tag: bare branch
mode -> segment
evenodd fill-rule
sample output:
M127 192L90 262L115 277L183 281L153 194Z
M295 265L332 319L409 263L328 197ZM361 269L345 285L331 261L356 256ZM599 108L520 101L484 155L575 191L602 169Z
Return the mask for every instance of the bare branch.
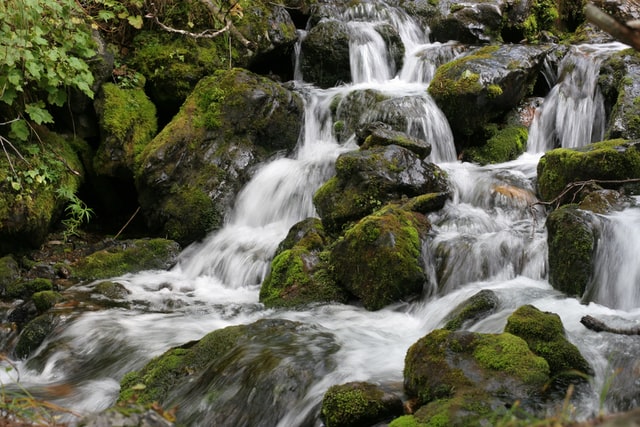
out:
M154 11L146 15L145 14L145 18L151 19L161 28L166 31L179 34L198 39L199 38L215 38L226 32L230 29L231 23L230 21L227 21L225 26L221 29L215 31L208 29L203 31L199 33L195 33L187 31L174 28L166 25L161 22L158 18L155 12L155 6Z
M567 184L561 193L553 199L547 202L541 201L532 204L531 206L539 205L548 206L553 206L558 207L563 199L572 191L577 190L573 193L572 202L574 201L577 193L588 185L595 184L612 184L619 185L629 183L636 183L640 182L640 178L629 178L631 179L615 180L600 180L594 179L582 181L578 181Z
M618 21L591 3L587 3L585 7L585 15L587 20L613 36L620 41L631 46L636 50L640 51L640 32L629 26Z

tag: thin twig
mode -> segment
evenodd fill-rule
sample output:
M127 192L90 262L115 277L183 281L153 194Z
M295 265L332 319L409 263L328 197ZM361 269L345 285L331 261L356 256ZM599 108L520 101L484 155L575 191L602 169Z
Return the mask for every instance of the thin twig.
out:
M230 29L231 23L230 21L226 21L226 25L222 29L216 30L207 29L199 33L195 33L184 30L174 28L164 24L160 21L157 15L157 11L154 3L151 3L151 12L146 15L145 14L145 18L151 19L161 28L166 31L183 35L197 39L200 38L215 38L226 32Z
M125 229L139 212L141 208L140 209L140 205L133 214L120 230L118 232L114 237L113 240L116 240Z
M553 199L549 201L539 201L532 204L530 206L540 205L547 206L551 206L555 205L557 207L565 196L571 191L576 188L579 188L573 195L572 201L575 200L576 194L585 187L590 184L618 184L635 183L640 182L640 178L628 178L630 179L616 180L602 180L594 179L583 181L578 181L567 184L561 193Z

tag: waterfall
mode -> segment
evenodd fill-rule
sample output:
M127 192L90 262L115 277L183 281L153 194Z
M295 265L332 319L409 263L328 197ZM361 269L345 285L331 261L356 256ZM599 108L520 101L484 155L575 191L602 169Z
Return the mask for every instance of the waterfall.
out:
M329 335L336 348L329 372L311 385L300 400L288 402L288 411L276 424L281 427L318 426L320 400L330 386L351 381L365 381L394 386L400 395L406 350L427 333L443 326L454 308L481 290L492 290L499 300L498 311L469 327L474 332L501 333L510 314L522 304L532 304L542 310L557 313L564 323L568 340L577 345L596 371L593 388L602 387L609 372L607 350L640 352L640 345L629 339L596 334L580 326L579 317L588 314L640 320L640 272L637 260L640 242L640 208L605 216L606 224L598 244L594 302L585 305L554 290L548 282L545 211L533 208L537 162L544 151L558 145L574 147L598 138L602 131L600 98L595 81L602 48L574 48L562 62L558 80L533 122L528 153L511 162L486 167L458 162L448 122L426 91L436 67L462 53L460 45L428 43L428 32L400 10L381 2L358 2L341 16L352 27L350 48L353 83L322 90L304 82L296 64L294 89L304 97L304 125L294 154L264 162L238 196L222 228L184 250L176 267L169 271L147 271L111 279L128 289L123 307L69 314L28 360L11 362L20 374L20 384L36 394L80 413L98 412L115 404L121 377L171 348L199 339L212 331L265 319L285 319L299 322ZM372 90L386 99L368 106L359 122L379 120L405 124L404 132L433 144L430 158L449 174L454 194L442 209L429 215L432 229L422 245L428 279L422 299L400 302L374 312L349 304L325 304L295 309L264 309L257 294L279 244L297 221L317 216L312 201L314 192L334 174L336 158L345 151L357 149L352 137L337 141L332 106L352 92ZM376 29L387 24L400 35L405 51L401 70L392 61L384 38ZM237 409L252 413L255 421L270 410L270 397L247 391L252 398ZM598 413L599 396L580 395L578 419ZM243 385L221 381L219 393L236 394ZM70 391L63 397L48 394L47 386L68 385ZM0 370L0 384L16 382L10 370ZM77 292L93 292L95 282L76 286ZM205 399L192 403L205 412L211 409ZM296 45L296 58L300 54L301 44ZM608 409L618 409L614 401Z
M640 307L640 265L639 261L640 247L640 208L637 207L603 216L603 228L598 239L594 265L594 275L585 293L595 302L611 308L623 310L632 310Z
M597 84L601 62L610 54L626 47L621 44L609 44L605 45L588 45L572 46L559 65L557 82L553 87L536 113L530 128L527 149L528 153L541 153L554 148L578 148L593 142L601 141L604 135L605 125L605 114L603 98Z

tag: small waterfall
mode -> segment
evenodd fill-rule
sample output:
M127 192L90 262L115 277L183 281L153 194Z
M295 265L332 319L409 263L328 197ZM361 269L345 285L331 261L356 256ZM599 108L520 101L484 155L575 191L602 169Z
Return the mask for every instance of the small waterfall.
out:
M382 82L387 81L392 77L394 70L394 65L388 57L386 44L381 35L368 23L354 21L349 23L350 33L350 41L349 45L351 74L353 83Z
M640 309L640 207L626 209L603 217L603 229L598 240L594 264L594 276L586 292L594 302L616 309L627 310Z
M605 113L603 99L597 84L599 70L602 62L608 55L624 48L622 44L615 43L606 45L589 45L573 46L560 63L558 73L558 80L535 115L530 130L527 148L528 153L541 153L557 147L568 148L577 148L603 139L605 126Z

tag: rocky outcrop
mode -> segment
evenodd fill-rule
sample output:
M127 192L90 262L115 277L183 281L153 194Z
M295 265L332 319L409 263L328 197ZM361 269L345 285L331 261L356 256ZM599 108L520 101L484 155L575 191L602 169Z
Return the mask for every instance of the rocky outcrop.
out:
M547 51L544 47L519 45L485 46L438 68L428 90L449 121L458 145L468 146L471 136L480 132L484 125L503 116L519 104L538 77L541 65Z
M640 73L640 54L630 50L626 50L608 59L601 68L600 79L603 91L609 100L612 106L605 135L606 140L619 138L633 140L640 138L640 106L636 100L640 95L640 81L634 77Z
M301 126L302 102L299 96L273 81L242 69L219 72L202 80L176 116L153 140L142 153L136 181L141 206L151 229L185 245L201 238L221 225L226 212L240 189L252 176L253 166L278 152L287 153L295 147Z
M370 149L350 152L340 155L336 162L336 175L323 185L314 195L314 203L325 228L329 233L338 234L346 224L360 219L392 200L399 200L404 197L413 197L429 193L449 193L446 173L434 164L422 161L419 156L405 148L393 144L386 146L374 146Z
M140 370L125 375L121 382L120 401L128 401L134 397L139 404L159 403L164 409L177 406L176 423L180 425L197 425L272 426L277 424L299 399L304 397L310 385L324 376L332 363L331 356L339 349L330 334L302 324L286 320L260 320L252 324L233 326L217 330L196 341L173 348L152 360Z

